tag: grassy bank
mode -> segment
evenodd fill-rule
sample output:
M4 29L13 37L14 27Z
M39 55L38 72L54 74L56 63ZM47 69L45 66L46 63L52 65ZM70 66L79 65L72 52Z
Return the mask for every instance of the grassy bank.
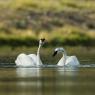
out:
M35 32L30 30L27 31L27 30L22 31L22 30L17 31L18 33L9 34L3 33L0 35L0 44L1 46L6 45L13 46L11 47L22 46L38 46L38 40L41 38L46 38L46 39L48 43L47 42L46 46L52 46L65 45L74 46L78 45L85 46L95 46L95 36L94 38L95 32L85 32L81 29L77 28L73 27L75 28L69 26L67 27L66 25L66 27L58 29L56 29L51 32L42 31L38 33Z
M13 47L18 46L24 46L22 45L31 46L37 46L37 43L39 39L43 37L47 39L49 43L47 44L50 45L54 46L57 45L76 45L91 46L95 46L95 1L93 0L49 0L8 0L5 2L2 0L0 0L0 14L1 12L0 19L0 45L9 45Z

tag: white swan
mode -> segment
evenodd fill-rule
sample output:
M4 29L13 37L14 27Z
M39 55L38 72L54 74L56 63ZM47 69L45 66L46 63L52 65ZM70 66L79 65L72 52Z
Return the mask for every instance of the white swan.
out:
M80 64L76 56L67 56L66 52L64 48L56 48L54 51L53 57L54 56L59 52L60 54L60 52L64 55L62 57L57 64L59 66L66 66L64 65L76 66Z
M16 60L15 59L16 66L25 66L23 67L30 66L38 66L42 65L42 62L40 58L40 49L41 47L44 43L45 39L40 39L39 44L38 50L37 51L37 55L35 54L31 54L27 55L23 53L19 54Z

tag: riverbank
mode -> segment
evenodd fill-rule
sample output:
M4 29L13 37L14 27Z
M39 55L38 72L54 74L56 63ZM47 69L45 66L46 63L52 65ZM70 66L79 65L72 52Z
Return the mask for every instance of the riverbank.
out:
M66 33L63 31L55 31L50 33L46 32L40 32L40 34L37 34L37 37L36 34L32 33L35 35L33 36L29 35L25 34L27 35L23 34L25 35L21 34L23 35L17 34L19 35L12 34L8 34L0 35L0 46L6 46L6 45L16 48L14 47L25 46L29 46L27 47L31 46L29 47L34 46L38 46L38 42L40 38L44 38L46 39L48 43L47 42L46 46L56 46L61 45L76 46L95 46L95 38L90 36L89 34L88 36L88 33L81 32L71 31L73 32L69 31L71 32L66 31ZM92 33L93 37L95 33Z
M14 48L20 46L38 46L38 42L40 38L44 38L46 39L48 43L47 42L46 46L54 46L61 45L76 46L95 46L95 36L94 38L95 32L84 32L80 30L82 29L71 29L70 27L66 28L66 32L65 30L65 26L64 28L60 29L57 30L57 29L51 32L39 32L38 34L34 32L30 31L29 30L25 32L25 30L21 32L21 34L18 30L17 32L19 32L19 33L15 34L11 34L1 33L0 36L0 46L4 46L8 45L14 47ZM25 33L22 33L23 32Z
M79 1L73 0L57 0L55 1L51 0L45 1L47 0L33 0L35 1L27 0L6 0L6 3L1 0L0 3L0 14L1 12L0 19L0 46L8 45L13 47L22 46L37 46L37 43L39 39L43 37L47 39L49 43L48 45L54 46L57 45L61 45L78 46L76 45L85 46L95 46L95 2L94 0L77 0Z

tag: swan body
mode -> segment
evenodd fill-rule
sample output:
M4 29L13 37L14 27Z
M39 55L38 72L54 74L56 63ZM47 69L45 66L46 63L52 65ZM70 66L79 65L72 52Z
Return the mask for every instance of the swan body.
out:
M78 66L80 64L76 56L67 56L66 51L62 48L56 48L53 55L54 56L59 52L60 52L64 55L62 57L57 64L59 66L63 66L67 65L70 66L68 65L73 66Z
M38 48L37 55L35 54L30 54L28 55L23 53L19 54L16 60L15 59L16 66L25 66L23 67L30 66L38 66L43 65L41 60L40 57L40 49L43 44L44 44L44 40L46 39L41 39L39 42L39 47Z
M35 66L36 64L36 57L37 57L34 53L33 56L27 55L23 53L21 53L21 55L20 53L15 61L17 67L18 66L25 66L23 67L31 66Z

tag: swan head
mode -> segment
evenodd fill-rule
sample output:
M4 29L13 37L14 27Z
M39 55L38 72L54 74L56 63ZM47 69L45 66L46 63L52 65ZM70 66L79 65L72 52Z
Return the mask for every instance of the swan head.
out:
M45 42L45 38L41 38L43 39L40 39L39 44L42 46Z
M53 56L54 56L58 53L66 51L63 49L65 48L56 48L54 51Z

